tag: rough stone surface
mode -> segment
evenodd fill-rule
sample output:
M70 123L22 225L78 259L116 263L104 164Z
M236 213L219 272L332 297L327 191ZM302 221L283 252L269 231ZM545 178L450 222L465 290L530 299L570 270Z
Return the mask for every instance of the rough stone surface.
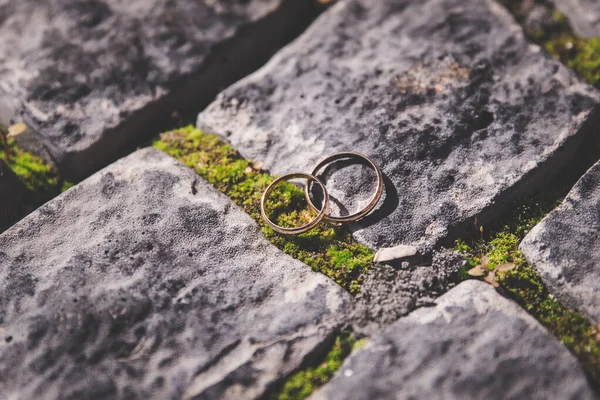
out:
M593 37L600 37L600 3L596 0L552 0L560 11L567 16L568 19L572 28L579 36L588 38Z
M323 14L299 39L279 52L263 69L225 90L198 118L198 128L226 137L247 158L264 161L264 167L277 174L298 170L310 171L318 160L337 151L358 151L372 157L386 175L386 196L373 214L354 226L356 238L374 248L403 244L425 246L465 233L478 213L482 223L496 217L504 208L504 202L533 191L560 170L591 129L592 111L598 101L597 91L577 81L576 76L525 39L521 29L504 8L489 0L389 0L383 1L352 0L340 2ZM326 180L332 196L353 209L362 201L372 195L372 174L342 169Z
M58 164L64 176L70 179L80 179L118 156L122 146L141 136L156 133L157 121L165 122L173 111L192 106L196 112L203 102L211 101L218 90L245 75L250 69L286 42L288 36L305 23L314 12L313 3L298 0L200 1L172 0L137 0L124 2L117 0L5 0L0 3L0 89L8 96L19 100L18 104L0 104L11 108L10 121L0 120L7 125L16 121L24 121L38 132L44 145L50 152L50 159Z
M528 261L541 277L551 292L557 296L561 301L582 312L595 321L600 323L600 163L596 163L574 186L561 205L535 226L523 240L520 247Z
M315 394L311 399L413 399L418 398L471 399L590 399L595 397L581 368L574 357L530 315L514 303L498 295L491 286L477 281L466 281L438 299L436 307L420 309L401 319L367 343L365 348L357 351L346 360L332 381Z
M349 295L327 278L285 255L267 242L257 224L239 208L187 168L158 150L144 149L113 164L40 208L0 236L0 397L22 399L45 398L77 399L210 398L257 398L270 384L284 377L333 334L350 303Z

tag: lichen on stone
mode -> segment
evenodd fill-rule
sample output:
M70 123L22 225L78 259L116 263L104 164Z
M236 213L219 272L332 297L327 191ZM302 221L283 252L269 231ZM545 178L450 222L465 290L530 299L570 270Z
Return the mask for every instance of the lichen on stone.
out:
M369 248L356 242L343 226L324 223L315 229L297 236L286 236L277 233L265 224L260 215L260 199L263 192L274 178L265 172L254 168L255 162L243 158L234 148L217 137L190 126L164 133L154 142L154 146L179 160L197 173L230 198L258 222L267 238L284 252L310 266L313 270L323 273L353 294L358 293L362 276L372 263L373 253ZM280 185L272 194L267 202L267 209L272 220L283 226L296 226L304 224L314 216L308 208L302 190L296 185L290 183Z

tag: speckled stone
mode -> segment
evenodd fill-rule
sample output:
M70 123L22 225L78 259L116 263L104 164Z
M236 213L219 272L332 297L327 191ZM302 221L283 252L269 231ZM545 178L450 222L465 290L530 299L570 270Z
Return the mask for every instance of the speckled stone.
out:
M310 400L333 399L568 399L596 399L587 381L583 371L572 354L531 316L516 304L502 297L488 284L472 280L462 283L438 299L435 307L420 309L399 320L367 343L365 348L354 352L345 362L332 380L312 396Z
M522 30L504 8L490 0L350 0L339 2L320 17L299 39L279 52L265 67L227 89L198 118L198 128L226 137L246 158L263 161L265 168L277 174L298 170L310 171L318 160L337 151L358 151L372 157L382 169L386 180L385 197L371 216L352 226L356 239L374 248L414 245L420 248L450 241L473 227L474 215L483 224L497 217L509 201L532 192L565 166L593 126L597 113L591 111L598 103L598 91L580 82L573 73L525 39ZM331 196L353 212L373 193L373 174L355 165L324 172Z
M0 236L0 397L23 399L85 399L258 398L272 384L285 376L334 335L348 310L352 298L337 285L269 244L255 222L232 202L183 165L156 149L143 149L107 167L37 210Z
M596 322L600 322L600 163L597 163L576 183L560 206L545 217L538 225L533 228L520 244L520 248L528 261L538 273L552 294L569 306L582 312Z
M217 92L257 67L316 14L314 3L301 0L197 1L175 0L50 0L41 2L36 0L5 0L0 3L0 90L20 101L7 120L0 108L1 123L24 122L33 127L43 145L32 146L36 150L44 146L50 150L49 161L56 162L63 176L70 180L81 179L119 156L125 146L142 137L158 133L159 127L171 124L170 115L175 111L196 111L215 97Z

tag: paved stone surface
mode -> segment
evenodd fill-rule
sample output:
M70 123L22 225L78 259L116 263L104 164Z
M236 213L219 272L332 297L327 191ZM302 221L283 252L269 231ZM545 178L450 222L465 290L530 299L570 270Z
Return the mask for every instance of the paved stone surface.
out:
M600 37L600 3L596 0L552 0L556 6L562 13L566 15L572 28L579 36L588 38L593 37Z
M595 398L583 372L573 356L523 309L496 293L490 285L475 280L462 283L438 299L436 307L421 309L398 321L368 342L364 349L357 351L346 360L332 381L315 394L311 399L404 399L427 398L462 399L468 398L485 399L586 399Z
M156 133L158 122L165 123L173 111L191 108L196 112L205 103L209 102L221 88L242 77L280 46L314 14L314 3L297 0L201 1L171 0L137 0L124 2L117 0L5 0L0 3L0 89L20 101L12 110L9 121L2 119L0 123L25 122L37 131L43 144L33 148L47 147L50 151L50 159L58 164L63 175L70 180L81 179L118 156L123 146L145 135Z
M278 53L264 68L224 91L198 118L199 128L227 137L244 156L264 162L264 168L278 174L297 170L310 171L317 160L338 151L356 150L372 157L386 175L386 197L373 214L354 227L357 239L375 248L406 244L426 247L443 239L464 233L478 213L482 223L498 216L505 201L532 191L563 167L584 136L590 133L591 122L583 124L598 100L598 92L579 82L569 71L524 39L522 31L503 7L490 0L365 1L351 0L339 3L326 12L298 40ZM374 174L355 165L324 172L331 194L352 211L371 195Z
M0 393L8 398L115 399L158 398L257 398L267 387L301 364L304 358L330 337L350 305L350 296L334 283L271 246L253 220L185 166L156 150L145 148L99 172L36 211L0 236Z
M563 302L587 315L595 321L600 323L600 162L591 168L574 186L561 205L534 227L521 243L520 248L529 262L536 270L550 290L554 294Z

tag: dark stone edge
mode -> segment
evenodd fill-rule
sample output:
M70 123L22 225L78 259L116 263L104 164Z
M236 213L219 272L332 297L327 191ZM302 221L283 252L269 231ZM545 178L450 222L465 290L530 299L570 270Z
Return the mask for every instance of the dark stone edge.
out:
M586 149L600 147L600 138L596 128L600 123L600 105L596 105L588 113L578 130L567 137L562 144L555 149L548 157L522 176L517 182L502 191L478 214L472 219L448 227L448 235L437 242L435 247L440 246L453 247L456 239L474 237L480 234L479 227L495 226L510 208L525 197L533 197L544 188L562 178L565 172L576 170L586 171L594 162L586 154Z

